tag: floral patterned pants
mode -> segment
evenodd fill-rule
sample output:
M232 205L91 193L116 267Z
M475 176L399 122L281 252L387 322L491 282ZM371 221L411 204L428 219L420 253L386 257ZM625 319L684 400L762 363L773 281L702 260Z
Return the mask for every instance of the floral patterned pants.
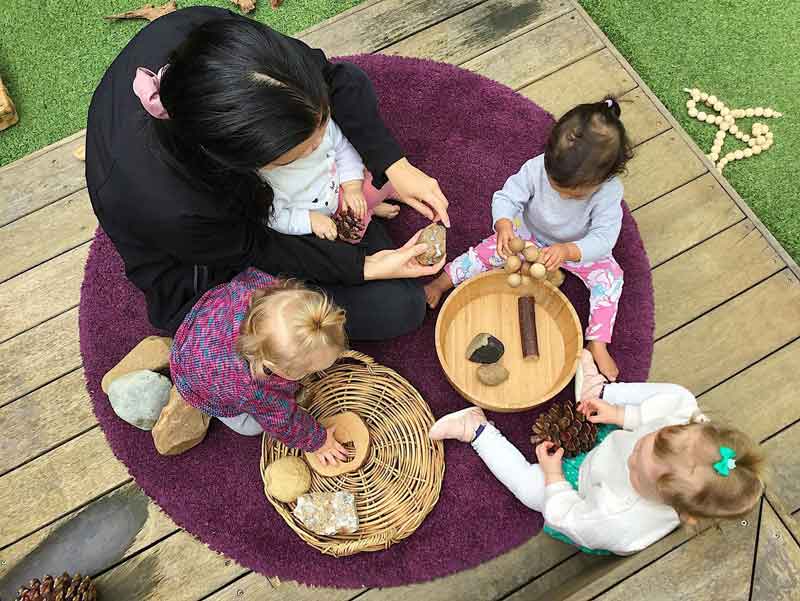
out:
M590 263L564 262L562 268L572 273L581 279L590 291L590 309L589 322L585 334L585 339L610 343L617 314L618 305L623 285L623 271L612 255ZM455 286L484 271L503 266L506 261L497 253L495 233L446 265L444 269ZM516 224L516 236L543 247L521 224Z

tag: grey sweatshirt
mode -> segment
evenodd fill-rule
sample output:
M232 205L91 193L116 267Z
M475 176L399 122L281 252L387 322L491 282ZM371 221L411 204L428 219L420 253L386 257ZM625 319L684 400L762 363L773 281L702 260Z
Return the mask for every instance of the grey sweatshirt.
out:
M581 252L581 263L588 263L610 256L619 234L622 220L623 185L617 176L605 182L587 199L564 199L550 185L544 166L544 153L526 162L519 172L509 177L502 189L493 194L492 205L493 224L503 217L512 221L520 215L525 226L542 245L572 242L578 246Z

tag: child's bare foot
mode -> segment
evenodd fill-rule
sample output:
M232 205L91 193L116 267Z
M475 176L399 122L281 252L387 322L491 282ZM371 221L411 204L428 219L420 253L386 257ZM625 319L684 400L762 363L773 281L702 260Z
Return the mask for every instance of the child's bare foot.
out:
M606 343L595 340L588 341L587 347L593 357L599 371L607 378L609 382L615 382L619 374L619 370L616 363L609 353L607 347Z
M424 290L427 303L431 309L436 308L440 300L442 295L453 287L451 280L447 273L443 272L434 280L424 286Z
M400 207L398 205L382 202L373 207L373 214L378 217L389 219L392 219L398 215L400 211Z

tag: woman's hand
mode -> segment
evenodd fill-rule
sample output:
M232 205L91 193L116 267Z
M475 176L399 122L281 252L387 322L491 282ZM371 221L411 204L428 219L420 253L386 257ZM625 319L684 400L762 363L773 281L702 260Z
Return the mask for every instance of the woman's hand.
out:
M556 448L556 445L550 441L544 441L535 447L535 452L540 466L545 475L545 481L547 485L564 480L562 465L562 460L564 452L563 448Z
M331 218L317 211L310 211L309 214L313 233L319 238L334 241L337 239L338 233L336 224Z
M578 403L577 410L585 416L589 422L600 424L612 424L623 428L624 422L624 407L610 404L600 399L589 399Z
M441 220L446 227L450 227L450 222L447 210L449 203L440 188L437 181L412 165L406 158L402 158L386 169L386 174L399 196L399 200L413 208L432 221Z
M421 229L400 248L393 250L383 250L366 257L364 263L364 280L372 280L406 278L415 278L433 275L440 271L445 264L445 256L436 264L432 266L421 265L415 258L427 250L427 244L417 244Z
M352 180L341 184L343 205L346 210L360 219L363 220L366 214L367 208L367 203L363 191L363 180Z
M335 426L326 429L326 440L323 446L315 452L316 456L323 465L336 465L337 460L345 460L347 457L347 450L335 439Z
M510 248L510 243L515 237L515 235L512 222L506 218L500 218L494 225L496 233L496 248L497 252L501 257L506 258L514 254Z
M558 243L547 247L543 247L540 251L538 262L543 264L548 271L554 271L560 267L566 261L580 261L581 257L581 253L579 247L573 243Z

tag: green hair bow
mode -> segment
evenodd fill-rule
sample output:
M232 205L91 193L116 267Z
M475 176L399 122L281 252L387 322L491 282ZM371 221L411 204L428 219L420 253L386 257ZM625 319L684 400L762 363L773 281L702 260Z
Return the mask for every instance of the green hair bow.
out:
M735 459L736 455L735 451L729 447L721 446L719 450L721 457L721 459L713 464L714 470L720 475L724 477L728 476L731 470L735 469L736 465Z

